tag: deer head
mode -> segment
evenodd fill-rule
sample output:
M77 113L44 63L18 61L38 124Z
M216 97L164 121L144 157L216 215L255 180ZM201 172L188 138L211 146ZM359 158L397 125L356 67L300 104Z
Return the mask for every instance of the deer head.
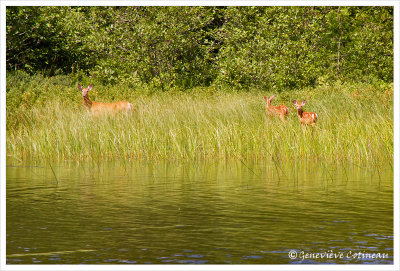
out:
M85 98L89 97L88 96L88 92L92 89L93 85L89 85L87 88L83 88L79 83L78 85L78 89L82 92L82 96Z

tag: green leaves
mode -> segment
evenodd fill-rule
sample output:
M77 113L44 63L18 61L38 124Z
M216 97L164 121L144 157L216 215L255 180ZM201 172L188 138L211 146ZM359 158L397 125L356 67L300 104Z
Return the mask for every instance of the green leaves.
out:
M329 77L333 79L356 80L362 79L367 80L371 77L388 82L393 74L393 30L392 26L393 20L391 7L261 7L254 9L247 7L229 7L225 14L226 22L220 30L219 36L223 39L223 46L220 51L219 73L217 79L218 84L226 84L240 88L245 87L267 89L273 89L277 91L314 85L320 77ZM368 30L372 24L374 31Z
M7 66L9 70L22 69L30 73L42 71L49 75L82 71L88 75L93 75L104 84L126 83L134 87L144 85L153 86L158 89L176 88L185 89L200 86L226 86L241 89L257 88L278 91L314 85L321 78L332 80L379 80L391 83L393 76L393 7L259 7L128 7L66 7L22 7L7 7Z

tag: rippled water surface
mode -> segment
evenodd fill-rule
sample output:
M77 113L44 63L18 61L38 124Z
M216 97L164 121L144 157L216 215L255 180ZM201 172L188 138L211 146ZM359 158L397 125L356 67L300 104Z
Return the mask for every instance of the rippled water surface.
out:
M215 264L219 263L238 264L339 263L372 263L393 264L393 171L390 166L312 163L244 163L240 162L217 163L194 162L181 164L165 163L133 163L129 164L105 163L22 165L9 164L7 168L6 189L7 196L6 251L8 264L133 264L180 263Z

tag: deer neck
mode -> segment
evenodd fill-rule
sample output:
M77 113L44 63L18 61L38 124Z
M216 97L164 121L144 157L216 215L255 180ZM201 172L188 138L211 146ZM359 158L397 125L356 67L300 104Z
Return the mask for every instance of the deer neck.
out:
M87 94L86 96L83 96L83 103L86 108L90 110L92 106L92 102L89 98Z
M300 119L302 118L303 113L303 109L301 108L297 108L297 114Z

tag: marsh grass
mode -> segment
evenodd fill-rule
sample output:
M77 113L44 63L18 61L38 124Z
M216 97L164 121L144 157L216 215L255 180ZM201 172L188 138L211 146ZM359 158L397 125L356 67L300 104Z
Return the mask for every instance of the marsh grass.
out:
M239 161L272 159L278 171L280 161L299 159L369 162L379 163L393 160L393 86L375 87L367 85L355 85L337 84L310 89L289 92L275 93L256 91L245 92L223 91L210 88L181 91L154 92L150 90L130 90L124 86L119 86L112 89L101 87L91 97L95 101L127 100L134 104L136 110L132 115L121 114L113 116L94 117L83 108L80 93L73 87L63 85L60 93L60 82L48 82L40 89L40 84L13 82L11 77L11 83L7 82L7 156L22 161L28 159L39 160L98 161L118 159L124 162L134 160L163 160L234 159ZM310 128L303 134L292 103L293 99L306 99L305 111L317 112L319 118L314 132ZM263 95L275 94L274 104L285 104L290 109L288 121L284 123L278 119L266 116ZM106 95L112 91L112 95Z

